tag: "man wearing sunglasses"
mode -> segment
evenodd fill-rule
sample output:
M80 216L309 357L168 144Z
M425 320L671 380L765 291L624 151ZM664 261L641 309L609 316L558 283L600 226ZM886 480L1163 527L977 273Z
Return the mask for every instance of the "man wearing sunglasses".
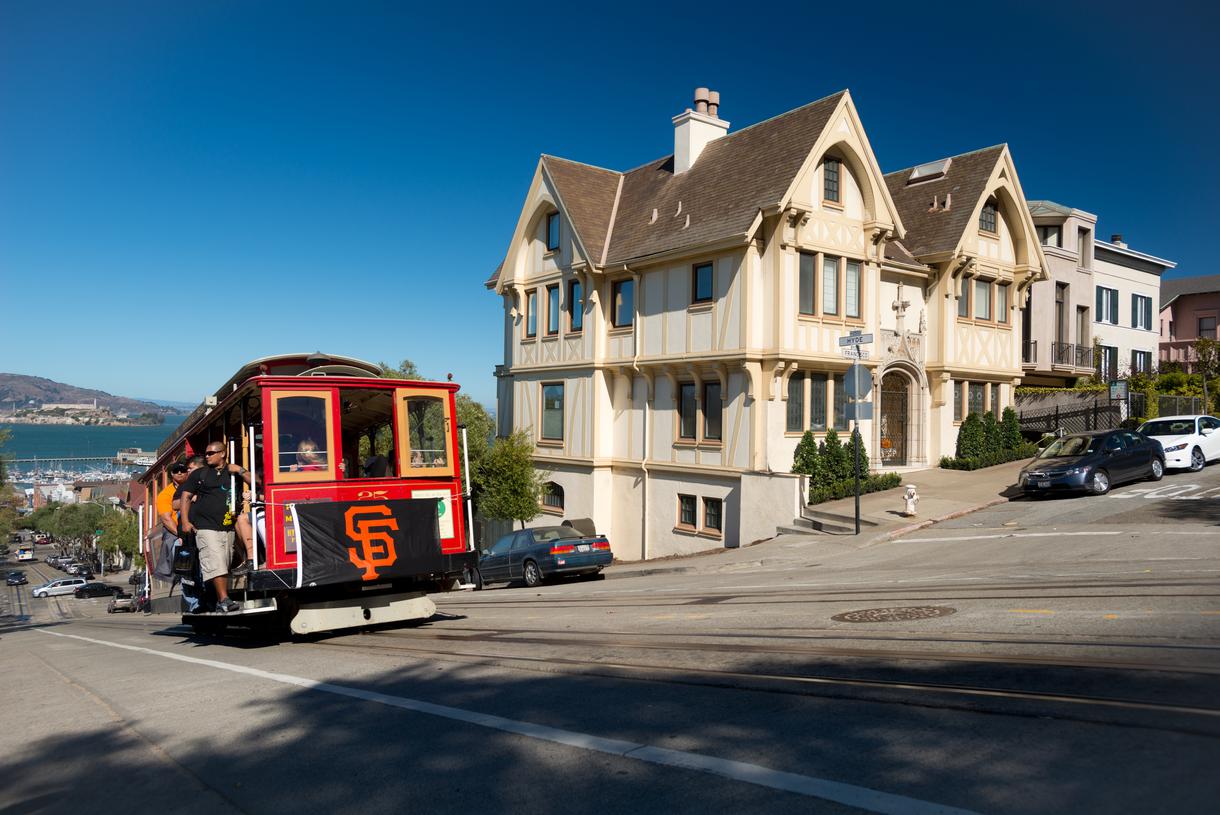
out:
M181 489L180 504L181 521L180 528L184 534L195 534L203 581L212 583L217 597L217 610L226 613L240 610L240 605L228 596L228 575L234 540L234 520L230 505L230 474L239 475L247 485L251 485L251 477L247 470L227 461L225 447L222 442L209 442L204 451L205 465L191 472Z

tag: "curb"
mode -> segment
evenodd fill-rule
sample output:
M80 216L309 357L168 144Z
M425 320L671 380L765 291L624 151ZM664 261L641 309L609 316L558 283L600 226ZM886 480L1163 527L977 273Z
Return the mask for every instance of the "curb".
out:
M682 566L680 567L664 567L612 572L604 569L602 573L606 579L627 578L672 573L685 573L698 571L693 567Z
M930 519L898 528L869 542L887 542L940 522L950 520L1001 504L1008 503L1011 499L1001 497Z

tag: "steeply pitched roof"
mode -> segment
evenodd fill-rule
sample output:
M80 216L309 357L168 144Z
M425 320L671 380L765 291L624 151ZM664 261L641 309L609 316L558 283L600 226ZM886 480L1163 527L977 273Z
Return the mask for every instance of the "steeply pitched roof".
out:
M1220 292L1220 275L1200 275L1202 276L1184 277L1161 281L1160 294L1161 305L1162 309L1168 306L1179 297L1190 294Z
M544 154L542 158L543 166L553 182L571 223L581 243L589 253L591 264L600 264L622 175L616 172Z
M885 257L890 260L909 265L918 266L922 266L919 260L912 255L906 248L901 241L894 240L886 242L885 247Z
M968 225L975 207L1005 147L999 145L953 157L945 176L908 186L907 181L914 167L887 174L885 180L906 230L905 247L916 257L954 250ZM943 206L947 194L952 196L950 208L930 211L933 198Z
M780 202L846 92L840 92L725 136L708 144L690 170L674 176L672 156L663 157L625 174L606 263L619 263L668 251L695 246L746 233L760 209Z

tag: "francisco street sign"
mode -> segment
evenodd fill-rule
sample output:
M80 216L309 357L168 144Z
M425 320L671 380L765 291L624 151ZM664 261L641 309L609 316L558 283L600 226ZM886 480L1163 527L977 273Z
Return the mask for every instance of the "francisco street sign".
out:
M873 343L874 339L872 334L853 333L843 336L838 339L838 345L843 347L860 345Z
M868 369L856 362L846 370L844 375L843 386L845 395L852 399L860 400L868 396L872 388L872 376Z
M869 351L861 346L841 347L841 354L845 357L852 359L869 359Z

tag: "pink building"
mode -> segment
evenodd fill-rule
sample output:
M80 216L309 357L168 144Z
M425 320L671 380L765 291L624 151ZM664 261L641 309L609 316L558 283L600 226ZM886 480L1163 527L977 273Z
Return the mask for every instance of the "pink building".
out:
M1202 337L1217 339L1217 322L1220 317L1220 275L1208 275L1161 281L1160 335L1159 350L1161 362L1179 362L1188 368L1192 359L1191 348L1196 339Z

